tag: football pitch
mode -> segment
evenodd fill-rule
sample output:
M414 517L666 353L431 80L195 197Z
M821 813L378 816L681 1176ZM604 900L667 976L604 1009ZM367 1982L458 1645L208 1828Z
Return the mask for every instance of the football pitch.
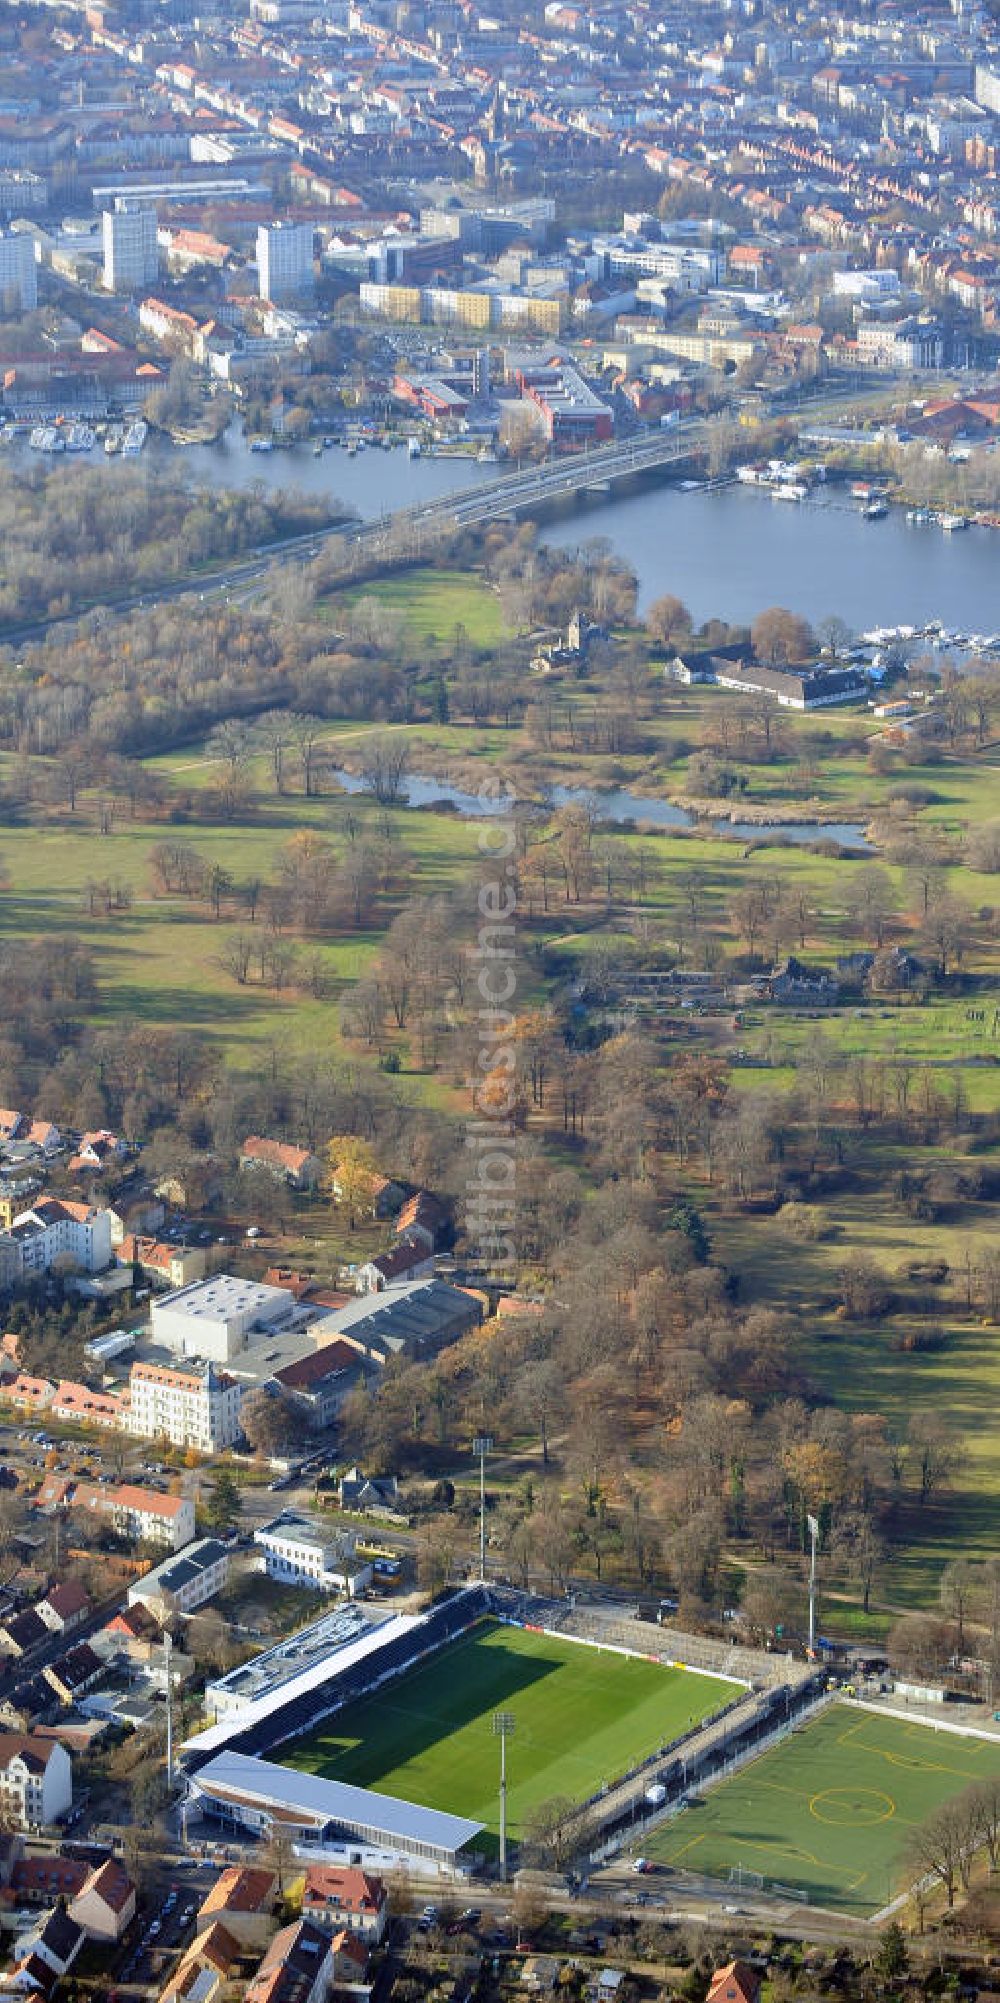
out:
M668 1865L738 1883L740 1870L763 1875L767 1889L774 1883L805 1893L811 1902L846 1913L869 1916L906 1888L905 1854L911 1833L941 1804L974 1781L1000 1773L1000 1742L960 1737L930 1725L905 1722L836 1705L644 1839L644 1854Z
M512 1837L523 1835L534 1808L557 1797L581 1802L738 1695L738 1685L494 1622L485 1622L379 1692L351 1704L283 1757L293 1766L479 1820L493 1833L498 1829L499 1746L491 1725L495 1709L512 1713L515 1729L507 1744L508 1830Z

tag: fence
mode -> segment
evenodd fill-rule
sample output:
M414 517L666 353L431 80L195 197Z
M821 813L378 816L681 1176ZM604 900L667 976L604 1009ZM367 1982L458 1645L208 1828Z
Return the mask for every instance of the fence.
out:
M597 1864L616 1852L626 1840L637 1840L681 1808L689 1791L724 1777L784 1738L794 1726L829 1700L824 1690L822 1673L815 1674L796 1689L787 1688L757 1695L751 1714L718 1733L715 1720L700 1734L692 1735L668 1769L657 1776L667 1791L667 1802L649 1807L644 1815L635 1813L645 1805L642 1797L633 1800L619 1813L601 1824L601 1842L590 1851L590 1863Z

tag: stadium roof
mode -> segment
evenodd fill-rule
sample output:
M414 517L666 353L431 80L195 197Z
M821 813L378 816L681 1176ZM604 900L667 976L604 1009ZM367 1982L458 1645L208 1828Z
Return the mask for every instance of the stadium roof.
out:
M331 1823L382 1842L385 1846L451 1855L481 1833L481 1823L384 1794L234 1752L222 1752L194 1777L195 1790L231 1800L235 1799L267 1811L272 1806L288 1820L301 1819L315 1827Z
M423 1616L396 1615L372 1625L362 1625L359 1610L350 1606L324 1618L209 1686L205 1698L220 1711L219 1721L191 1737L184 1743L183 1751L199 1756L220 1750L231 1738L281 1711L292 1702L337 1677L366 1656L377 1651L421 1625Z

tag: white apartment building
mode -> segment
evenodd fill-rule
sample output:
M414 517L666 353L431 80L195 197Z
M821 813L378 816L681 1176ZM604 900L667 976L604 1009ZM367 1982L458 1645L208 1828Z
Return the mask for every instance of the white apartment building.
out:
M25 1274L49 1271L58 1259L64 1258L87 1273L103 1271L112 1260L111 1213L106 1209L96 1209L88 1204L47 1197L14 1218L9 1235L20 1245L22 1269Z
M195 1505L189 1497L168 1495L128 1484L123 1484L110 1492L105 1506L115 1529L136 1542L165 1543L173 1551L179 1551L193 1539L195 1530Z
M72 1769L69 1755L59 1742L37 1739L20 1733L0 1733L0 1810L5 1826L26 1830L39 1829L52 1824L72 1807Z
M309 1586L318 1590L345 1591L353 1597L371 1583L372 1571L369 1565L359 1564L352 1556L354 1538L332 1537L296 1511L289 1509L254 1533L254 1543L264 1552L264 1568L268 1576L282 1583Z
M260 225L257 235L257 260L260 297L273 302L311 292L315 281L313 259L314 239L311 224L280 221L272 225Z
M33 311L37 304L37 275L34 236L28 233L15 234L0 234L0 304L6 303L6 295L16 295L21 312Z
M188 1368L167 1366L149 1362L135 1362L130 1373L129 1431L144 1438L166 1438L175 1446L192 1447L208 1455L231 1445L238 1435L242 1386L211 1363Z
M217 1539L204 1538L187 1545L181 1553L165 1559L128 1590L128 1606L143 1605L162 1622L177 1614L188 1614L208 1601L225 1586L228 1577L229 1555L227 1547Z
M158 270L157 219L155 207L122 197L117 199L113 209L104 211L102 219L103 265L104 284L108 290L122 292L142 288L155 280Z

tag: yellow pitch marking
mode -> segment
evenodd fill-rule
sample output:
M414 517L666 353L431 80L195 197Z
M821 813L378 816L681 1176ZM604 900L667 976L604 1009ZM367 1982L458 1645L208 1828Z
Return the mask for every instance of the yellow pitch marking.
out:
M821 1791L811 1796L809 1803L810 1812L818 1822L836 1826L870 1827L890 1820L896 1815L896 1804L892 1797L878 1790L867 1788L833 1788Z

